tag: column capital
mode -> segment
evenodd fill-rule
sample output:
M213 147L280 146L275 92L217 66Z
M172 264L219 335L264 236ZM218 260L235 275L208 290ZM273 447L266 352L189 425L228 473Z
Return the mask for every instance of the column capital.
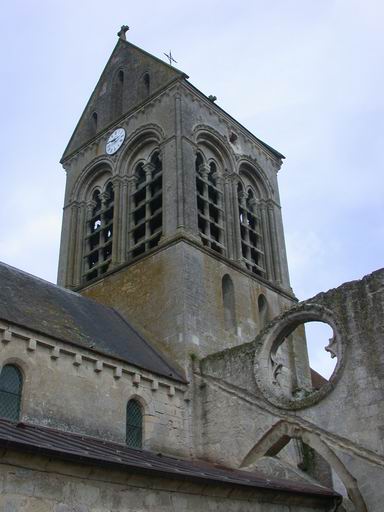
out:
M92 200L91 200L86 203L87 218L88 216L88 218L92 217L93 210L96 206L96 201Z
M101 204L102 202L102 207L103 209L110 198L109 194L105 191L100 194Z
M241 206L246 207L246 203L247 195L245 191L243 190L239 191L238 192L238 199L241 205Z
M136 175L132 175L130 176L125 180L128 184L131 183L136 183L138 181L138 177Z
M113 186L118 185L120 185L123 181L123 177L119 175L116 175L111 178L111 183L112 181Z
M143 169L146 175L147 178L149 176L147 175L152 175L152 173L155 169L155 165L151 162L148 162L143 165Z
M204 164L200 164L200 165L198 168L198 173L201 174L202 177L205 178L207 177L210 171L210 168L208 164L202 163Z

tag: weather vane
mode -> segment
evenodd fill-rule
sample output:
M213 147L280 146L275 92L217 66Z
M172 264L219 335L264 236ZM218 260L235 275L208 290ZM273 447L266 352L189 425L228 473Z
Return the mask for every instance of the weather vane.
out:
M172 62L177 63L177 62L173 57L170 49L169 54L164 53L165 56L167 57L169 61L169 65L173 66L172 65Z

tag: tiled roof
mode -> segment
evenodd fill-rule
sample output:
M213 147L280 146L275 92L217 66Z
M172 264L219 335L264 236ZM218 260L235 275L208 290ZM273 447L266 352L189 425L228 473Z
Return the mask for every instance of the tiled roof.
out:
M331 500L338 500L338 494L326 488L296 481L272 479L268 478L260 472L249 472L216 466L202 461L189 461L141 450L132 449L124 445L105 441L95 438L35 425L20 423L16 424L0 418L0 447L31 453L35 453L72 462L99 466L112 467L116 469L169 478L219 484L242 486L277 492L285 492L296 495L308 495Z
M28 328L38 333L71 343L80 347L104 354L153 372L158 375L168 377L185 383L184 377L166 361L164 357L127 322L116 310L98 303L79 294L60 287L0 262L0 319Z

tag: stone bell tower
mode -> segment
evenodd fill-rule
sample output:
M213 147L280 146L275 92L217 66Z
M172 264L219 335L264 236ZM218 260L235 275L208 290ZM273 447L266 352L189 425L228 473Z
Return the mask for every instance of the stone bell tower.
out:
M185 74L127 41L125 35L127 27L122 27L117 44L81 117L61 160L67 174L58 283L116 308L153 341L170 353L183 365L192 354L202 356L251 340L269 319L292 305L294 300L289 282L277 179L283 156L254 136L215 103L215 98L206 96L189 83Z

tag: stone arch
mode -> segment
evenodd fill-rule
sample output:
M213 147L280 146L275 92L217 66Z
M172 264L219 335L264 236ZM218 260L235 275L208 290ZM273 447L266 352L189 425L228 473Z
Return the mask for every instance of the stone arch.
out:
M23 389L25 385L25 380L24 373L19 365L12 361L9 360L3 364L0 369L0 389L2 397L0 415L4 418L16 422L20 421L22 414Z
M129 401L133 400L139 403L141 407L142 411L142 443L144 447L150 437L151 419L155 414L153 403L146 400L140 394L133 393L128 396L125 402L125 411Z
M335 453L319 435L295 423L282 420L274 425L253 447L244 458L240 465L240 468L245 468L250 466L263 456L275 456L287 445L290 440L299 438L321 456L337 474L344 486L349 499L355 507L355 512L368 512L366 505L359 489L355 478Z
M98 115L97 111L93 111L90 118L89 119L91 133L92 135L96 135L98 128Z
M148 416L152 416L155 414L155 410L154 405L151 401L147 401L143 396L137 393L133 393L128 395L127 402L130 400L137 400L140 404L143 409L143 414Z
M232 148L230 146L222 136L212 128L205 125L197 125L194 130L194 136L197 147L201 148L205 146L210 151L215 154L218 161L223 170L230 172L235 169L236 163Z
M198 141L195 160L195 186L197 213L197 222L199 234L202 245L220 254L225 254L227 248L226 207L224 197L223 175L225 171L227 159L215 145L208 142L205 133Z
M134 258L142 255L158 246L163 235L164 226L163 205L164 198L163 187L163 167L161 149L157 141L150 136L150 140L144 137L136 146L128 160L126 170L130 175L129 206L131 224L129 257ZM145 204L149 205L148 209Z
M17 366L21 373L23 381L23 385L21 399L20 415L20 419L22 419L26 406L30 403L31 397L31 380L33 375L37 368L37 364L35 360L28 360L27 357L20 354L14 349L12 354L3 355L4 359L0 358L0 373L2 368L7 365L12 365Z
M142 159L144 161L148 160L150 155L157 150L160 151L162 143L166 137L160 126L153 124L148 124L134 131L128 139L125 144L124 150L120 154L116 167L119 175L132 175L134 166Z
M19 370L21 374L23 379L23 383L25 383L28 373L28 363L19 357L11 357L13 356L5 358L3 361L0 362L0 371L1 373L1 369L5 366L10 365L16 366Z
M139 99L140 100L144 100L150 96L151 90L151 75L148 69L147 70L143 72L138 82L137 92Z
M302 303L279 315L270 323L267 330L262 332L256 339L258 348L256 350L254 364L254 372L256 383L260 390L268 401L280 407L294 410L314 405L334 388L341 376L345 363L345 343L337 320L331 310L320 305L311 303ZM319 389L299 398L290 398L280 395L272 382L271 375L273 371L274 362L271 356L291 333L301 324L312 321L319 321L330 325L334 334L328 350L334 353L337 357L337 362L330 380Z
M105 181L101 181L99 186L102 188L105 182L113 176L113 169L112 162L107 158L103 156L94 160L85 168L76 181L73 187L71 195L71 201L84 201L90 195L92 187L96 188L95 183L102 175L105 175Z
M235 331L236 327L236 312L235 291L233 281L229 274L225 274L222 278L222 296L224 311L224 325L227 330Z
M255 191L258 199L270 199L273 195L273 189L267 177L262 169L258 166L246 159L242 158L238 164L238 175L242 182L246 192L250 187Z
M269 318L269 305L267 300L264 294L260 293L258 296L258 310L259 318L260 330L264 329L268 322Z
M111 111L114 119L118 118L123 114L124 106L124 88L126 79L124 69L120 67L121 68L116 69L111 82Z

